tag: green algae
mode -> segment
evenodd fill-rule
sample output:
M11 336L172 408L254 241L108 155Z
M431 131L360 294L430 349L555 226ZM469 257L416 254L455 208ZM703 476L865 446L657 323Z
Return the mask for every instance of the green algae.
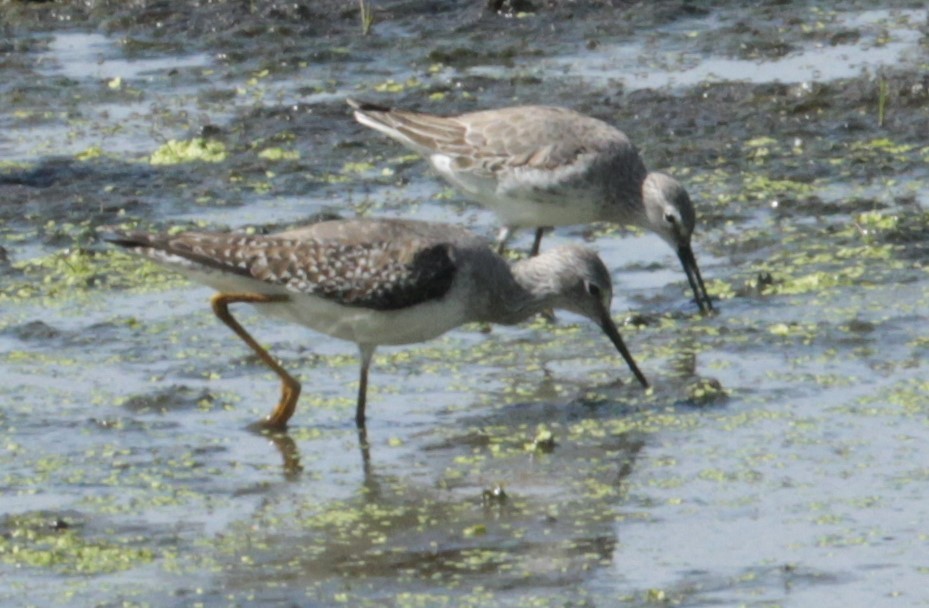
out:
M701 378L687 388L688 401L693 405L705 407L711 405L719 405L725 402L729 398L731 393L727 390L715 379Z
M537 428L535 435L530 443L525 444L525 450L533 452L549 453L554 450L557 444L554 433L547 425L541 424Z
M815 324L785 323L777 323L768 327L768 332L773 335L783 337L799 337L805 339L810 339L818 335L818 328Z
M900 144L886 137L882 137L864 141L851 142L850 149L855 152L870 151L897 157L901 159L905 159L907 154L917 147L911 144Z
M922 420L929 411L929 381L912 379L899 382L892 386L876 392L860 399L854 410L858 414L881 416L900 416L915 417Z
M258 153L259 158L272 161L295 160L300 160L300 154L299 150L289 150L278 147L273 147L271 148L265 148Z
M369 172L375 169L373 164L369 162L347 162L342 166L342 174L360 174Z
M98 159L104 156L103 149L98 145L94 145L76 154L75 159L82 161L86 161Z
M876 211L858 214L855 218L853 226L863 235L879 231L888 231L897 229L900 222L900 216L896 214L890 214L883 212Z
M788 195L795 197L803 197L808 196L814 192L815 188L813 184L798 181L790 179L776 179L760 173L754 173L743 176L743 188L751 198L758 200L769 200L774 197Z
M0 285L0 302L40 300L48 304L60 304L81 296L85 297L103 288L142 291L157 291L180 286L187 283L181 276L149 262L119 251L97 251L78 247L66 249L41 257L15 262L11 266L18 271L18 275Z
M801 232L792 232L785 235L785 247L769 257L758 269L773 278L761 286L761 292L766 295L797 295L813 293L826 293L837 288L853 286L863 287L884 282L885 278L906 268L907 264L900 256L904 246L886 241L900 226L900 217L877 212L857 214L854 221L817 239ZM919 215L918 222L925 223L926 219Z
M736 297L738 291L734 284L731 282L721 278L715 278L705 282L707 291L714 300L728 300Z
M52 353L23 350L10 350L0 354L0 359L11 365L32 366L69 366L73 367L81 364L81 361L72 357L66 356L56 353Z
M228 154L225 144L219 141L206 139L197 137L190 140L170 140L153 152L149 158L149 163L153 165L170 165L194 162L220 163L226 160Z
M400 93L408 90L422 88L425 84L416 77L411 77L401 82L398 82L392 79L388 79L385 81L372 86L373 90L380 93Z
M152 562L156 553L145 545L145 539L141 537L128 537L116 539L108 534L106 540L86 537L83 527L70 525L64 520L56 519L51 522L46 514L22 514L14 516L7 516L0 526L5 531L0 537L0 562L19 568L47 569L63 575L97 575L128 570Z

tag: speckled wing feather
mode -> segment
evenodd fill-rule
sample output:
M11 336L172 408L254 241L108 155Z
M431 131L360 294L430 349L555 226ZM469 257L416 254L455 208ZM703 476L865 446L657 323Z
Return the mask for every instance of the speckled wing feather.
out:
M169 257L181 258L202 268L247 277L282 287L293 293L310 294L345 305L384 310L397 310L440 297L451 287L456 270L450 245L437 243L420 246L415 242L399 242L385 239L361 241L298 239L281 236L254 236L191 232L171 236L140 233L115 233L107 240L159 262L171 264Z

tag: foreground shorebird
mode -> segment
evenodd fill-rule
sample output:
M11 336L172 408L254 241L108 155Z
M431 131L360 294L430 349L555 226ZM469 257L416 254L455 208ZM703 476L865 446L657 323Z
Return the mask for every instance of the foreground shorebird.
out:
M228 305L243 302L255 305L260 311L357 344L361 355L360 381L356 409L356 426L364 428L368 371L376 346L423 342L467 322L517 323L547 308L561 308L588 317L603 329L644 388L649 385L628 351L609 313L613 289L608 271L595 253L580 246L565 246L510 265L482 239L456 226L415 221L380 219L334 220L272 235L208 233L155 234L107 230L108 241L178 271L219 291L212 299L213 312L245 342L282 379L281 401L261 426L281 431L293 414L302 386L231 316Z
M701 312L713 309L692 250L691 239L696 220L693 204L682 184L664 173L648 172L636 149L624 133L602 121L564 108L540 106L509 107L446 117L389 108L348 99L357 121L385 134L424 156L442 177L481 204L495 212L504 225L497 243L501 252L513 228L537 227L536 236L531 255L538 253L544 227L580 224L603 221L636 226L655 232L676 251Z

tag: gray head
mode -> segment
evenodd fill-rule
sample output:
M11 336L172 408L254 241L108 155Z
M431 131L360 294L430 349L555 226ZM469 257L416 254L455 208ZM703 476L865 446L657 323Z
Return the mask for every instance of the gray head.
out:
M676 250L682 245L690 246L691 236L695 227L696 217L692 202L686 190L677 180L663 173L651 172L646 177L642 187L643 203L647 218L647 226Z
M613 292L609 271L596 253L582 246L570 245L556 248L513 264L513 274L519 284L532 295L536 306L559 308L583 315L597 324L608 336L642 385L647 388L648 383L628 351L610 315L610 309Z
M712 310L712 303L707 293L691 247L691 237L695 228L696 216L692 202L686 190L677 180L663 173L652 172L647 175L642 187L643 203L646 214L646 227L656 233L672 247L677 253L701 311Z
M588 248L575 245L566 245L544 252L537 256L516 262L513 266L514 274L521 285L528 291L544 302L544 307L554 307L571 311L599 322L601 309L609 309L612 297L612 282L608 271L598 255Z

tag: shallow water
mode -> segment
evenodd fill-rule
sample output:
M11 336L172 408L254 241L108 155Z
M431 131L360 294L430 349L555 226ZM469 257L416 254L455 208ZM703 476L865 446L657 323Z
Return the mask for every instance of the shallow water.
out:
M518 16L483 12L469 3L378 3L373 34L362 37L355 13L281 4L247 16L206 5L180 19L172 11L5 5L0 88L0 497L0 602L5 605L698 606L925 605L929 570L926 497L929 393L922 364L927 350L929 119L929 14L908 2L875 11L861 2L826 10L800 2L701 11L658 3L614 9L572 3ZM544 245L589 240L614 272L614 315L654 390L644 395L596 327L564 312L553 327L540 320L512 328L464 327L428 344L378 350L370 384L367 455L351 422L358 369L354 347L242 311L243 322L305 385L288 437L274 440L245 430L276 403L277 381L208 311L209 291L112 252L94 236L97 225L133 221L150 228L197 224L220 228L281 227L325 213L403 216L459 223L493 236L495 219L448 189L399 147L353 123L344 101L346 95L448 113L532 101L572 106L620 125L640 146L647 163L680 177L699 207L696 254L720 313L699 317L673 253L657 238L602 226L560 228ZM223 145L219 158L157 164L167 142L202 137ZM534 442L549 431L555 447Z
M614 44L600 44L575 55L568 54L540 62L542 71L565 72L589 82L619 80L628 89L675 87L691 87L711 82L739 81L759 84L768 82L803 83L851 78L861 75L870 75L900 63L919 63L919 43L926 11L919 9L844 10L838 9L817 15L819 20L802 24L812 31L828 28L839 31L826 40L812 39L777 48L778 57L735 58L710 54L693 54L695 40L712 36L714 30L730 27L735 23L750 21L741 11L717 11L699 19L680 20L655 29L650 35Z

